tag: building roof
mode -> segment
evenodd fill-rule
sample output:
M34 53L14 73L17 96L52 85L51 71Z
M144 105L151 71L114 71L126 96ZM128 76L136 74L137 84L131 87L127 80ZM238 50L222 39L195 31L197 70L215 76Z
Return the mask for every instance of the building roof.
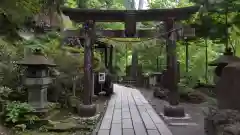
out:
M34 54L35 55L31 55L26 57L21 61L17 63L20 65L26 65L24 66L33 65L37 66L37 65L41 66L39 65L50 66L56 66L56 64L51 60L46 58L44 55Z

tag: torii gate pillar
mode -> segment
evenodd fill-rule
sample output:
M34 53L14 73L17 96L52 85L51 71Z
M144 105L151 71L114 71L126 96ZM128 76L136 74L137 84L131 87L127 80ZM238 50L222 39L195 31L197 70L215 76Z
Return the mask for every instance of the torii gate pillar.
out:
M96 105L92 103L93 87L93 83L92 85L93 79L92 75L93 71L93 52L92 52L94 41L95 33L94 28L95 24L94 21L90 20L89 20L84 23L84 36L85 40L84 49L84 81L83 100L83 104L80 104L78 107L78 114L83 117L90 117L95 115L97 110L96 109Z
M178 72L179 66L177 59L176 46L177 35L176 34L176 30L174 30L174 18L171 18L166 21L166 31L173 31L169 33L166 38L167 42L166 48L167 54L167 77L168 81L167 88L169 89L169 93L168 98L169 105L164 107L164 116L171 117L184 117L185 115L184 108L180 106L179 107L179 102L178 83L180 78L179 77L179 70Z

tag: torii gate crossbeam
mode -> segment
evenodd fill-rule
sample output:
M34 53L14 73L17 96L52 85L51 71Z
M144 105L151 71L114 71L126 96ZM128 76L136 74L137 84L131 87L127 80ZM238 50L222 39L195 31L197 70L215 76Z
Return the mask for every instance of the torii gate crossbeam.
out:
M139 10L108 10L88 9L75 9L64 7L61 8L62 12L67 15L73 20L77 22L84 22L87 20L94 20L97 22L125 22L126 16L130 14L135 16L135 20L136 22L149 21L164 21L168 18L173 18L176 20L183 20L188 18L199 10L200 6L192 6L190 7L179 8L167 9L159 9Z

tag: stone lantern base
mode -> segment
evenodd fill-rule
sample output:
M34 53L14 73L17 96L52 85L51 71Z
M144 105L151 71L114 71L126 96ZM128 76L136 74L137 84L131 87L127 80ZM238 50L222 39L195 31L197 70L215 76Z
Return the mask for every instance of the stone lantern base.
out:
M95 104L88 105L80 104L78 106L77 104L77 109L79 116L84 117L91 117L95 115L97 111L97 108Z
M171 117L185 117L185 111L183 107L178 105L174 106L170 105L165 105L164 108L164 116Z
M32 106L36 113L37 112L47 112L48 101L47 100L47 86L33 86L28 89L28 103Z

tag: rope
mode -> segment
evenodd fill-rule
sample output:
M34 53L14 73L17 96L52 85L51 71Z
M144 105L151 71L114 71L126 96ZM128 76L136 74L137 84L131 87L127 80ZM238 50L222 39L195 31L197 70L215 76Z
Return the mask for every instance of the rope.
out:
M160 35L150 38L144 40L136 41L124 41L120 40L107 37L103 36L98 36L98 38L106 38L106 39L118 42L126 42L124 43L129 42L142 42L152 40L157 38L161 38L166 36L168 34L181 29L183 28L176 28L178 29L173 29L167 32L161 33L160 34Z

